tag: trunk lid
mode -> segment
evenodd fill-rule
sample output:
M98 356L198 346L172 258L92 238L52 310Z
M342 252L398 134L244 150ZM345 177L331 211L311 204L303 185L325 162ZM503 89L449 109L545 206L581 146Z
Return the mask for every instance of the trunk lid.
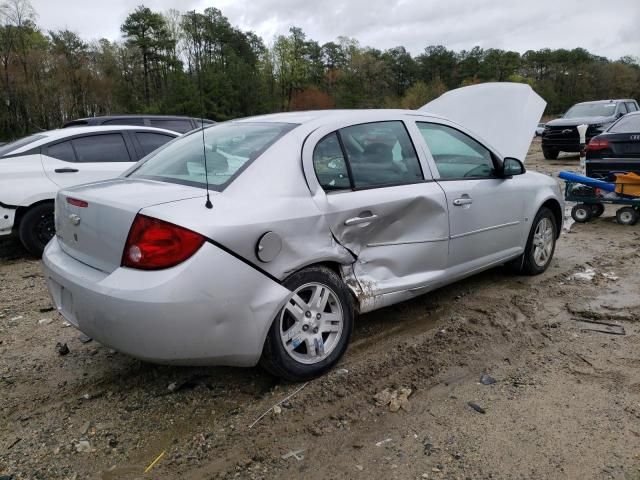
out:
M545 107L547 103L526 84L503 82L493 82L463 87L449 91L424 106L420 110L446 118L459 124L477 135L500 153L502 157L512 157L524 161L528 150Z
M200 188L140 179L117 178L60 191L57 196L55 211L57 237L62 249L68 254L81 262L109 274L120 266L124 247L131 225L137 213L143 208L164 203L169 203L196 197L205 197L205 191Z

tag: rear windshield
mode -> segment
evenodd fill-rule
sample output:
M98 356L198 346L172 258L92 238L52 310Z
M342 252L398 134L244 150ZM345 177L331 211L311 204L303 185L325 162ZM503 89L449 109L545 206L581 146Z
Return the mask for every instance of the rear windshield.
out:
M596 104L578 104L569 109L564 116L564 118L592 117L599 116L613 116L616 108L616 103L598 103Z
M26 146L29 144L45 138L45 135L39 135L35 134L37 135L32 135L1 146L0 147L0 157L11 153L18 149Z
M613 125L612 125L608 131L612 133L640 133L640 115L636 114L632 115L627 115L623 117L617 122Z
M206 152L206 164L210 189L221 191L252 161L262 154L267 148L297 125L286 123L242 123L228 122L205 128L203 145L203 131L199 129L168 144L151 156L127 176L134 178L146 178L201 187L206 185L204 152Z

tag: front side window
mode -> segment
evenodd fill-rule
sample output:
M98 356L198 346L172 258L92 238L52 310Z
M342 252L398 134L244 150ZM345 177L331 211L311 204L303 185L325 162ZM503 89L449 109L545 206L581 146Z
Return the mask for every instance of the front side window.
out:
M206 176L211 189L220 191L236 177L249 163L257 158L271 145L296 126L297 124L268 122L259 123L239 122L230 122L214 125L204 129L204 140L202 130L197 130L178 139L152 155L128 175L133 178L138 177L202 187L206 187ZM205 152L207 171L205 176Z
M465 134L451 127L433 123L417 122L418 127L432 155L441 179L491 178L496 174L492 156L489 150Z
M118 133L106 134L86 136L73 139L72 142L79 162L86 163L111 162L130 162L131 160L129 153L122 135Z
M624 103L620 103L619 113L624 114L628 113L628 111Z
M623 117L611 127L610 126L609 132L614 133L640 133L640 114L635 114Z

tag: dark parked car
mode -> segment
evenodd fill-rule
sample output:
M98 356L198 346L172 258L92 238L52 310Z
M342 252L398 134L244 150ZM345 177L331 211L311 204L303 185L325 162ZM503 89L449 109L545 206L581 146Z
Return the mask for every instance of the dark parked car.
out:
M199 127L203 124L208 125L215 123L211 120L192 117L159 115L112 115L108 116L101 116L78 119L65 123L63 128L70 127L88 126L109 125L124 125L147 126L171 130L180 133L184 133Z
M638 103L632 99L618 99L578 103L569 109L562 118L547 122L542 137L542 148L545 159L557 159L559 152L580 152L580 142L577 127L582 124L588 125L586 136L587 143L593 137L603 132L614 122L625 114L639 110Z
M633 172L640 175L640 112L637 111L624 116L612 125L603 133L592 138L587 146L586 157L586 175L595 178L606 178L610 172Z

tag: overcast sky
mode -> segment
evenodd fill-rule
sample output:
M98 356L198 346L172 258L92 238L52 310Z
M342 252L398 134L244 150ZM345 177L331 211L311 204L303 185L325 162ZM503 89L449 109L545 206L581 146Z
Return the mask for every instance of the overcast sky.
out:
M582 47L596 54L616 59L624 55L640 56L640 0L382 0L147 0L143 3L155 11L164 11L173 8L183 11L195 9L201 11L210 5L219 8L232 24L244 30L254 30L269 45L277 34L285 33L293 25L302 27L310 38L323 43L342 35L355 38L363 45L383 49L404 45L412 54L418 54L428 45L441 44L453 50L469 49L476 45L486 48L500 48L523 52L529 49ZM100 38L121 39L119 28L130 11L143 2L139 0L30 0L39 15L38 24L45 30L66 28L76 31L87 40Z

